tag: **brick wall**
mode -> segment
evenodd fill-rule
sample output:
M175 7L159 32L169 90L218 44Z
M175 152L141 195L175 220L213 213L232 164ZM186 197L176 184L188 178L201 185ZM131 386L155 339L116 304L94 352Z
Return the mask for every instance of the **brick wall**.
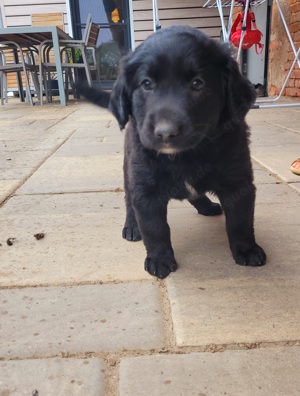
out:
M270 47L269 70L269 85L268 89L269 95L277 95L280 91L281 87L293 61L294 55L279 14L276 4L274 3L273 8ZM297 50L300 45L300 0L280 0L280 4ZM300 97L300 68L296 65L283 93L285 95L291 97Z

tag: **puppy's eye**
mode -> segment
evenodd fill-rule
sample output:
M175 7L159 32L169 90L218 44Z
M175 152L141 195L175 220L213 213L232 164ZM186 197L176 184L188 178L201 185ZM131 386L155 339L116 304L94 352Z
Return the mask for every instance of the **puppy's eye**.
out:
M194 90L198 90L202 89L204 85L204 81L203 80L199 78L196 78L192 80L191 84L191 88Z
M141 84L141 86L142 86L144 90L152 90L153 88L153 84L151 80L147 78L143 80Z

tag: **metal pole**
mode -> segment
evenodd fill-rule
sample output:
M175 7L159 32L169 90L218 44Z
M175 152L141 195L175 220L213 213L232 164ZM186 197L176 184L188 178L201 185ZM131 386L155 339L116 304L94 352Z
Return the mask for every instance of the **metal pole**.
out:
M242 34L241 36L239 45L238 49L237 60L239 59L241 54L242 46L243 43L246 30L246 24L247 16L250 4L250 0L247 0L245 5L244 14L244 18L242 26Z
M153 16L153 30L155 33L156 29L156 1L154 0L152 0Z
M284 104L286 103L283 103L279 104L261 104L257 105L255 104L250 108L253 109L259 109L270 108L274 108L295 107L299 107L300 105L300 103L292 103Z
M153 27L154 33L157 29L158 30L161 28L158 15L158 9L157 0L154 0L152 1L153 5Z
M222 0L218 0L216 1L220 18L222 31L223 39L224 42L228 42L228 37L226 28L224 18L222 6Z

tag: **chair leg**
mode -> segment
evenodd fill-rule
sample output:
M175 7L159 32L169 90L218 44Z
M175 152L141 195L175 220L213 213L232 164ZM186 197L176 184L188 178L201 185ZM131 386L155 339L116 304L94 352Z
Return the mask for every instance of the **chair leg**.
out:
M48 77L49 79L48 74L49 74L44 68L43 70L43 78L42 76L43 81L44 91L45 91L46 103L49 103L49 94ZM41 98L43 98L42 94L43 90L41 93Z
M34 105L33 100L31 94L29 80L28 73L26 70L24 74L25 76L26 92L26 98L28 98L28 100L32 106Z
M45 75L47 76L46 79L46 93L47 103L52 103L52 96L51 79L51 73L49 72Z
M37 97L40 98L40 85L37 73L33 71L31 74L31 76L34 86Z
M64 76L65 90L66 103L69 99L69 80L68 76L69 76L68 70L64 70L63 72Z
M74 99L78 99L77 91L76 89L73 73L72 69L68 69L68 79L70 83L71 88L73 97Z
M4 90L5 92L4 85L5 84L4 77L4 72L1 71L0 74L0 82L1 88L0 86L1 92L1 105L4 105Z
M3 83L4 90L4 94L5 102L8 103L8 87L7 76L4 72L3 78L4 76L4 85Z
M87 80L90 87L92 85L92 81L91 74L88 62L86 53L85 49L82 49L82 56L84 65L87 78Z

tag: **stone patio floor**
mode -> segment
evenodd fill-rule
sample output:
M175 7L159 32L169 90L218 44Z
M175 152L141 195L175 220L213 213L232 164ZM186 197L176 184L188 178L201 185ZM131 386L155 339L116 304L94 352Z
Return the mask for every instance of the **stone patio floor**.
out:
M74 102L64 108L57 105L30 106L13 101L0 108L0 339L0 395L69 396L180 396L300 396L300 178L289 171L291 162L300 156L300 107L249 111L248 121L252 129L251 149L257 189L256 219L255 223L257 240L268 253L268 264L261 268L240 267L233 262L224 228L224 217L208 218L199 216L187 202L171 202L168 215L174 249L180 268L165 280L157 280L146 273L143 268L145 253L143 243L128 243L120 237L125 214L122 177L123 139L116 122L109 113L84 102Z

